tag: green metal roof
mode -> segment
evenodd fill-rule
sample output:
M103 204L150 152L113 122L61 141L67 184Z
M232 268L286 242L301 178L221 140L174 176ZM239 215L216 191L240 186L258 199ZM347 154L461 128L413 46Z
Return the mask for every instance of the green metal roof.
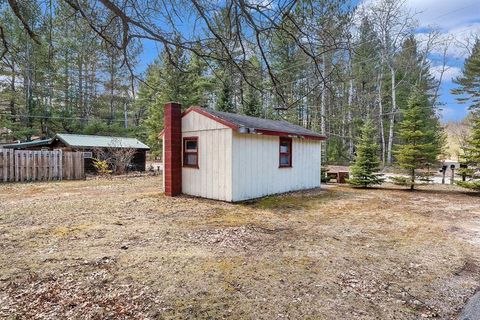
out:
M52 139L39 140L27 142L0 145L1 148L5 148L22 149L35 146L46 146L51 144L55 140L60 140L69 147L82 148L107 148L112 147L129 148L150 150L149 147L137 139L133 138L91 135L69 134L58 134Z
M85 135L73 134L58 134L52 139L56 139L60 140L70 147L85 148L101 148L116 147L125 148L146 149L150 149L147 145L134 138L117 137L107 136Z
M35 146L39 146L48 145L51 143L52 139L46 139L44 140L38 140L25 142L0 145L0 148L21 149Z

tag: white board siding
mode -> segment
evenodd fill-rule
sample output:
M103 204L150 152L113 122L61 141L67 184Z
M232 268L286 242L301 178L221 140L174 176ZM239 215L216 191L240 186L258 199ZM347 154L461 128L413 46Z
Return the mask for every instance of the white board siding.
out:
M320 141L292 138L292 168L279 168L279 136L266 136L246 134L240 134L232 131L233 136L232 145L232 201L240 201L283 192L320 187L321 149Z
M232 129L229 128L209 118L195 112L191 112L182 118L182 137L198 137L198 162L199 168L190 168L186 167L182 168L182 193L202 197L227 201L232 201Z

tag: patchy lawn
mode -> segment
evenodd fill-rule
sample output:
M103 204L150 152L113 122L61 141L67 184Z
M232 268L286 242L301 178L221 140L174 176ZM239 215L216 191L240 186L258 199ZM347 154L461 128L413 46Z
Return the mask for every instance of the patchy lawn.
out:
M187 197L167 198L161 194L161 177L0 185L0 318L87 318L220 319L417 319L423 317L454 318L480 284L480 197L449 187L437 186L425 191L411 192L386 187L376 190L362 190L333 186L324 189L268 198L249 203L231 204Z

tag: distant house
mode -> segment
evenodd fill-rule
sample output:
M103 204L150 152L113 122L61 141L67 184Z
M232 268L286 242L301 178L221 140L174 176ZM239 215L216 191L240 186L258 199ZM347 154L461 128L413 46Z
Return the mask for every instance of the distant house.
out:
M66 134L57 134L52 139L38 140L34 141L1 145L2 148L9 148L23 150L48 150L61 149L67 151L80 151L84 152L85 164L86 171L94 171L93 162L93 158L95 158L97 150L102 149L124 148L135 149L135 153L131 162L132 170L141 171L145 171L146 167L146 152L151 148L134 138L130 138L92 135Z
M165 194L172 196L182 193L202 197L227 201L240 201L290 191L319 187L321 182L321 142L327 138L322 135L285 121L276 121L211 110L193 106L182 114L180 105L175 103L165 104L164 117L165 130L160 134L164 140L164 178Z

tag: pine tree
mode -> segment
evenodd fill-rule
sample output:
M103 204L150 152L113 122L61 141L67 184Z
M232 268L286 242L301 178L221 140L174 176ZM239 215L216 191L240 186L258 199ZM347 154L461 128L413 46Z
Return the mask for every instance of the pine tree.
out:
M453 82L459 85L460 87L452 90L452 93L460 96L457 100L461 103L466 103L470 102L469 108L472 110L480 110L480 39L476 39L471 55L465 60L464 67L463 71L461 76L457 77Z
M186 94L184 102L187 108L188 107L195 105L196 106L205 106L208 104L208 100L207 93L213 89L213 83L211 78L206 75L207 66L205 62L195 55L191 55L189 62L188 60L187 73L187 77L186 79L187 83Z
M464 148L464 153L463 157L462 162L468 166L464 171L469 173L474 178L476 178L474 174L476 170L480 168L480 114L476 113L474 116L474 121L472 129L471 134L467 142L468 146ZM480 191L480 180L473 180L469 181L459 181L457 182L460 186Z
M472 177L475 178L474 173L480 166L480 39L476 39L471 55L465 60L464 68L461 76L457 77L454 81L460 87L452 90L452 93L460 96L457 100L461 103L470 103L469 109L472 109L473 121L473 125L471 135L467 142L468 146L464 148L463 163L467 165L467 169L461 169L463 173ZM473 181L457 182L461 186L473 189L480 191L480 181L471 180Z
M257 89L251 87L251 86L247 86L246 92L244 100L244 104L243 108L242 113L248 116L257 117L261 117L262 115L262 107L260 97L260 95Z
M147 136L147 140L151 148L152 155L159 155L161 148L161 143L158 135L163 128L163 104L167 101L162 101L162 98L158 91L160 86L161 76L160 66L157 64L153 64L148 67L145 82L140 85L137 97L136 104L138 108L147 110L148 117L145 121Z
M191 56L187 56L181 48L170 49L170 54L163 52L157 60L148 67L145 82L141 84L138 93L136 104L136 109L146 109L148 115L145 122L148 139L147 140L154 155L159 154L161 149L161 142L158 138L158 135L163 128L163 112L165 103L171 101L179 102L184 110L193 105L199 105L204 106L207 102L207 93L212 87L211 81L205 74L206 70L206 66L199 58Z
M409 186L412 191L415 186L415 180L418 175L416 170L430 165L435 162L441 151L442 145L442 135L436 118L429 103L428 98L423 90L415 88L408 99L407 106L402 112L403 118L400 124L398 133L401 139L401 144L396 145L395 154L399 166L405 169L409 170L409 179L399 178L393 179L396 184Z
M262 90L262 74L260 65L260 61L254 56L248 60L246 71L247 76L252 84L253 82L257 88L255 88L245 82L246 87L243 99L243 104L241 112L246 115L256 117L261 117L263 109L261 95L259 89Z
M233 92L232 83L230 77L226 75L223 75L221 81L221 85L217 98L216 109L220 111L233 113L236 111L233 102Z
M173 101L181 103L183 108L187 108L188 89L187 74L184 70L187 70L187 61L182 49L175 49L168 54L164 51L160 56L153 64L148 67L145 84L141 85L139 91L137 105L141 105L147 108L148 114L145 124L147 129L148 139L153 155L159 154L161 149L161 142L158 138L158 135L163 128L163 109L166 102Z
M371 185L377 185L383 183L384 181L381 174L375 173L379 171L380 161L379 156L378 158L379 147L375 137L375 130L371 120L367 120L362 128L361 137L356 148L357 154L355 159L355 163L351 168L352 178L348 180L348 183L355 186L361 186L365 188Z

